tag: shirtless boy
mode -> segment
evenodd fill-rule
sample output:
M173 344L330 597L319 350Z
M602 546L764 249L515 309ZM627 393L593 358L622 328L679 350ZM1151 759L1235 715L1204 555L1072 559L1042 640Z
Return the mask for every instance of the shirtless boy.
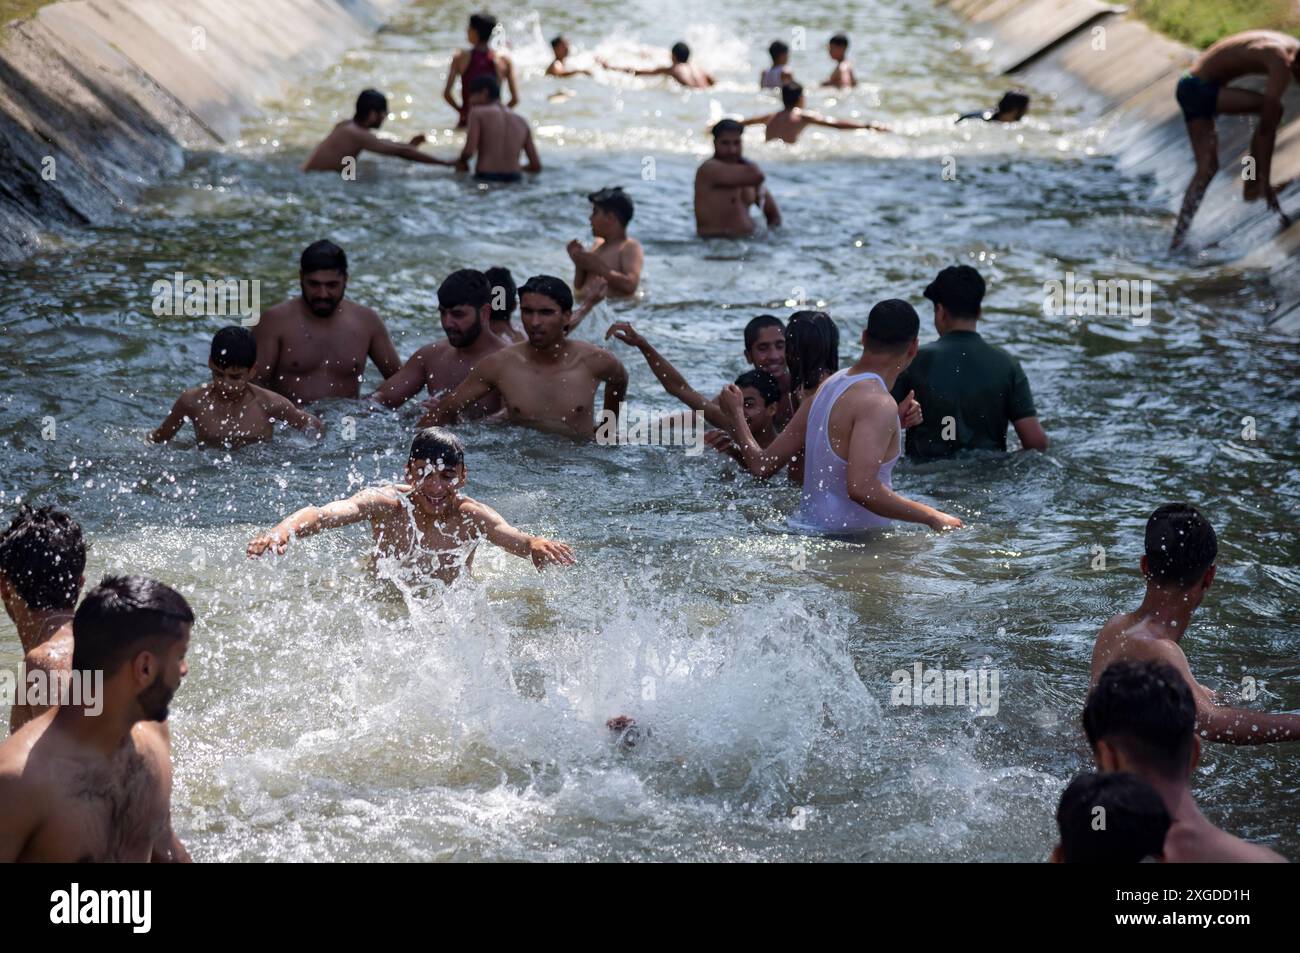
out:
M298 408L287 398L250 382L256 361L257 346L253 333L245 327L229 326L218 331L212 341L208 365L213 377L211 382L185 391L179 396L166 419L149 437L154 443L171 441L187 420L192 421L198 444L207 446L236 447L271 439L277 419L320 438L325 427L319 418Z
M364 521L370 522L377 557L393 558L407 562L449 584L471 569L478 542L484 538L517 556L531 559L539 571L547 564L574 565L574 557L568 545L520 532L490 507L461 494L467 475L462 444L452 432L434 427L420 430L413 440L405 472L406 482L364 489L348 499L335 501L321 507L309 506L288 516L268 532L255 537L247 546L248 557L258 557L270 550L282 555L291 540Z
M573 307L572 292L560 278L543 275L530 278L519 290L521 317L528 341L502 349L482 360L454 392L431 405L419 425L425 427L446 423L465 408L495 391L500 397L512 423L586 440L595 439L596 424L594 419L596 390L604 383L604 412L619 415L626 391L627 371L609 350L567 338Z
M367 358L373 361L385 378L392 376L402 364L384 324L373 310L345 298L348 277L347 260L343 250L329 241L317 241L305 249L300 260L301 295L266 310L254 328L258 358L252 380L300 404L328 398L358 398Z
M367 89L358 96L354 117L339 123L313 151L302 167L303 171L347 172L346 159L356 160L365 151L396 156L407 160L437 165L450 166L455 164L423 152L418 148L425 140L424 134L416 135L406 144L380 138L372 130L379 129L387 115L387 99L381 92Z
M465 145L456 163L458 170L468 171L470 159L477 156L474 172L475 179L486 182L514 183L522 180L520 153L524 153L528 161L522 171L537 173L543 169L527 121L500 102L500 87L494 76L482 76L471 83L468 90L469 118Z
M489 42L497 27L497 19L488 14L481 13L470 16L467 30L468 50L459 50L453 55L443 93L444 100L458 112L457 128L467 126L472 83L479 78L485 76L492 77L499 84L507 84L511 92L508 107L512 109L519 101L516 76L513 62L508 55L490 50ZM457 103L453 95L453 87L458 77L461 85L461 102Z
M808 125L813 125L846 130L867 130L883 132L891 131L888 127L876 123L847 120L832 119L804 109L804 91L801 85L790 83L781 88L784 110L743 120L742 125L764 124L766 141L778 140L793 144Z
M757 205L762 211L769 227L780 227L781 216L775 200L764 185L765 177L757 165L743 158L741 141L744 127L735 120L723 119L712 128L715 153L698 168L694 186L694 204L698 235L702 237L744 237L753 233L755 226L749 210L751 205Z
M438 290L438 310L446 341L419 348L401 369L372 394L370 399L389 408L397 408L423 389L432 397L441 397L461 384L476 364L485 357L507 346L489 327L491 287L485 273L467 269L454 272L441 283ZM485 417L500 410L500 403L495 394L466 407L464 416L469 419Z
M636 293L644 261L644 253L640 242L627 236L627 226L635 213L632 199L618 186L591 193L588 198L592 205L590 220L592 233L596 240L589 249L584 249L579 239L571 240L565 248L575 267L574 290L582 294L590 276L603 278L611 297L628 297Z
M1254 160L1254 176L1244 178L1243 198L1248 202L1264 197L1267 207L1278 215L1285 228L1291 221L1282 210L1276 193L1291 183L1273 186L1270 177L1276 135L1283 116L1283 96L1292 80L1300 81L1300 39L1281 33L1256 29L1223 38L1203 52L1177 84L1176 97L1182 111L1197 168L1187 188L1170 247L1180 247L1212 178L1218 171L1218 142L1215 117L1219 114L1253 114L1259 117L1249 150ZM1263 93L1228 86L1229 82L1251 74L1264 74L1267 84Z
M592 71L587 69L571 68L565 65L565 61L570 51L569 45L566 38L562 36L557 36L551 40L554 58L545 71L546 75L561 78L579 75L592 76Z
M86 547L80 526L69 515L48 506L35 510L22 503L12 523L0 536L0 597L18 635L24 654L22 663L23 673L38 671L48 674L71 671L73 646L72 617L84 580ZM10 717L11 734L51 706L29 700L14 704Z
M829 77L822 85L827 87L844 88L853 88L856 84L856 79L851 64L847 58L847 52L849 41L845 34L836 34L828 42L827 50L830 58L836 63Z
M1201 756L1200 722L1189 682L1171 666L1157 661L1120 661L1102 671L1088 697L1083 714L1084 731L1100 772L1131 772L1149 784L1161 798L1172 821L1164 839L1163 860L1167 863L1285 863L1280 855L1261 845L1249 843L1214 826L1201 812L1191 791L1191 781Z
M714 76L688 63L691 53L689 47L683 42L678 42L671 47L670 54L673 62L668 66L649 68L641 68L616 66L603 59L597 59L601 66L610 70L640 76L649 76L668 75L684 87L695 89L707 89L715 84Z
M97 714L84 705L70 704L52 709L27 723L0 746L0 862L189 862L189 856L172 829L170 806L172 782L168 705L188 670L185 658L194 616L184 597L162 583L139 576L107 577L87 595L73 617L73 670L103 673L102 710Z
M1143 604L1134 612L1114 615L1099 632L1092 655L1091 680L1094 685L1108 667L1119 661L1151 661L1169 665L1186 681L1194 699L1198 735L1207 740L1241 745L1300 740L1300 714L1276 713L1237 709L1216 704L1213 691L1196 682L1180 644L1194 613L1216 578L1217 537L1210 523L1194 508L1185 504L1167 504L1158 508L1148 520L1145 536L1145 552L1139 564L1147 585Z

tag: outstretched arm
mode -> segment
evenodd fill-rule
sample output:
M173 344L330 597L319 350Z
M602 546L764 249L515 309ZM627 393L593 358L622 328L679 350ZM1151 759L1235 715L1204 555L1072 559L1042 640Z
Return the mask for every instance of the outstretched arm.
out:
M396 409L418 393L426 384L427 374L424 364L421 350L416 351L397 373L385 379L382 385L369 396L370 400L390 409Z
M483 504L475 502L466 504L466 511L490 541L514 555L531 559L537 569L541 570L546 564L575 565L575 560L572 551L567 545L542 537L527 534L512 526L495 510Z
M422 151L417 145L391 141L380 137L372 133L366 132L361 139L362 148L379 154L396 156L407 160L436 165L447 166L455 165L453 161L440 159ZM417 141L422 138L416 137Z
M1183 650L1173 643L1156 642L1152 645L1156 659L1169 664L1177 670L1191 690L1196 706L1196 730L1204 740L1237 745L1255 745L1276 742L1300 740L1300 715L1287 713L1268 713L1216 705L1213 692L1195 680Z
M628 322L615 322L606 333L606 339L612 337L639 350L665 391L693 410L704 412L706 419L716 427L725 428L729 427L729 420L717 404L705 398L689 384L681 373L665 358Z
M852 120L841 120L810 113L805 113L804 118L808 123L816 125L844 130L852 130L863 129L884 132L892 131L889 127L873 122L863 122Z
M493 388L493 383L484 373L482 360L455 390L430 405L426 403L429 408L417 424L419 428L444 425L453 421L460 412L475 402L487 396Z
M371 488L362 491L347 499L332 502L322 507L308 506L293 513L267 532L259 535L249 542L246 553L250 557L257 557L272 549L280 556L284 553L290 540L313 535L324 530L341 527L370 519L396 502L377 489Z

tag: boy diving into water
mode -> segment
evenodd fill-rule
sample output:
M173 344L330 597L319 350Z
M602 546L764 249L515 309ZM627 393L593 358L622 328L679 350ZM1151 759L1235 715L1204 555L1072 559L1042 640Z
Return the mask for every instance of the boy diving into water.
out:
M516 556L530 558L539 571L547 564L574 565L573 553L567 545L517 530L492 508L459 493L467 480L463 447L459 439L447 429L432 427L419 431L413 440L405 473L407 482L364 489L348 499L334 501L322 507L308 506L288 516L269 531L254 538L247 546L248 557L258 557L270 550L283 555L291 539L369 520L378 556L409 560L449 585L471 567L477 543L484 537Z

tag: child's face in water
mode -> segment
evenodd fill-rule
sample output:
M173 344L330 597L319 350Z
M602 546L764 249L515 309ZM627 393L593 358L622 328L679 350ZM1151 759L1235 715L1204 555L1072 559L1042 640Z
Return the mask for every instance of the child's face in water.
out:
M768 405L762 395L757 389L750 387L742 387L744 416L751 432L764 431L769 428L776 409L776 404Z
M407 481L412 488L409 498L414 504L426 512L433 513L444 510L454 501L456 491L464 485L466 477L466 469L463 462L454 467L447 466L440 460L413 459L408 462L406 470Z
M209 367L212 373L214 389L219 397L229 400L240 396L247 388L252 372L252 367L239 367L233 366L222 368L209 361Z

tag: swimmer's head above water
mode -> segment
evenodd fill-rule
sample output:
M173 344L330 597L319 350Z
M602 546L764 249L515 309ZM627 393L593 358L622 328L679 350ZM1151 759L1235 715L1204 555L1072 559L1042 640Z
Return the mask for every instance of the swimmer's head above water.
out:
M388 109L387 98L380 92L373 89L366 89L357 97L353 120L356 124L368 129L379 129L387 115Z
M722 161L735 162L740 161L742 150L741 142L744 128L740 122L732 119L722 119L712 127L715 151L714 157Z
M455 501L455 494L465 483L467 475L463 445L454 432L442 427L428 427L418 431L412 442L406 467L406 478L412 489L408 499L427 512L439 512Z
M979 119L989 122L1014 123L1022 119L1027 112L1030 102L1029 96L1021 90L1011 90L1004 94L995 109L970 112L961 115L956 119L958 123L970 119Z
M941 336L952 330L973 330L982 312L982 303L986 290L984 279L976 269L968 264L943 268L923 291L923 296L934 304L934 321L936 329Z
M780 383L774 376L762 370L755 369L739 375L734 383L742 391L744 416L752 433L766 432L772 427L781 397Z
M773 66L783 66L788 63L790 50L788 45L782 41L774 41L769 47L769 54L772 60Z
M470 16L467 29L467 39L474 46L486 45L490 40L498 25L497 19L488 13L480 12Z
M772 315L765 314L757 316L749 321L744 330L744 356L757 369L765 372L779 380L788 376L789 372L786 357L787 346L785 325L780 319Z
M1200 744L1195 732L1196 706L1191 691L1182 675L1170 665L1153 661L1119 661L1107 667L1088 696L1082 717L1084 730L1098 767L1103 771L1130 771L1176 783L1187 782L1194 770L1200 754Z
M0 533L0 598L12 618L19 609L36 612L74 609L84 581L87 547L80 526L71 516L48 505L37 509L21 503L16 516L7 529Z
M788 110L803 106L804 89L800 84L791 82L784 84L781 88L781 94L784 108Z
M538 275L529 278L519 289L520 315L529 344L541 350L545 350L562 343L567 333L573 306L573 295L569 287L562 279L548 275Z
M469 106L488 105L499 102L501 93L499 80L493 75L484 75L476 78L469 84L467 91Z
M900 299L888 299L875 305L869 313L866 327L863 332L862 340L864 351L901 358L904 367L915 355L918 347L919 315L909 303Z
M793 313L786 327L786 358L789 369L792 390L804 389L813 390L828 376L838 371L839 359L839 329L826 312L805 310Z
M343 300L346 290L348 272L346 255L340 247L327 240L320 240L309 245L300 256L300 285L304 302L315 317L329 317L334 314Z
M1127 773L1100 774L1089 772L1075 777L1062 794L1056 815L1060 840L1050 856L1053 863L1135 863L1162 859L1165 839L1172 824L1170 815L1160 795L1152 786L1135 774ZM1096 819L1100 816L1105 822L1099 826Z
M1173 503L1160 506L1149 518L1145 532L1145 552L1140 562L1140 568L1150 587L1179 590L1184 601L1194 606L1199 605L1213 582L1216 573L1217 537L1213 527L1198 510L1188 504Z
M565 59L570 52L568 43L566 38L561 35L556 35L550 42L555 58L559 60Z
M242 326L228 326L221 329L214 335L211 345L208 366L212 373L214 387L220 396L226 399L233 399L247 390L256 361L256 340L251 330Z
M690 49L686 43L682 42L677 42L672 46L670 51L674 63L685 63L689 60L691 53Z
M608 187L587 195L593 207L590 219L593 236L605 239L619 239L624 237L627 226L633 218L634 208L632 199L619 187Z
M449 343L456 348L469 347L478 339L491 315L491 284L485 273L470 269L462 269L449 274L440 285L437 292L440 321Z

